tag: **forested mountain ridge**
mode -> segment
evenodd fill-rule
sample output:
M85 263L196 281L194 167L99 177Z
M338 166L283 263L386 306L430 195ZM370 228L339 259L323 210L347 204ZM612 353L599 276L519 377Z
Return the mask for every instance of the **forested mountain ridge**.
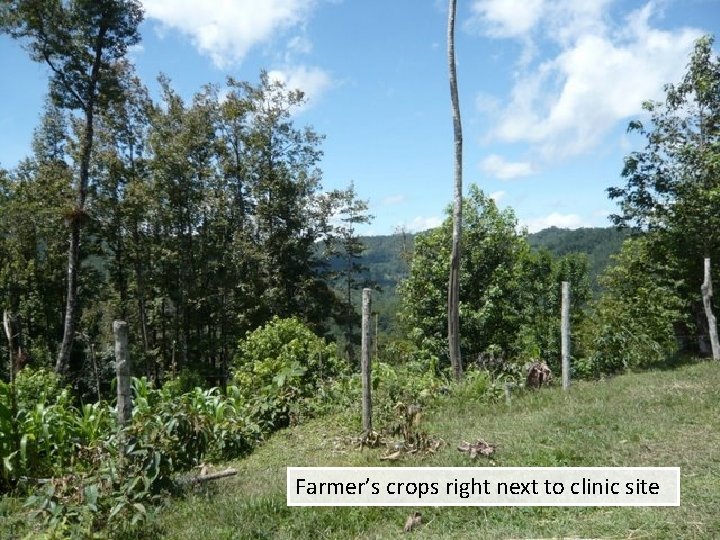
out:
M590 280L595 288L599 276L609 263L611 255L619 252L623 241L629 236L629 231L612 227L603 227L581 228L572 230L555 227L551 227L528 235L528 241L534 249L546 248L553 256L559 257L571 253L585 253L588 257ZM415 234L408 233L393 235L363 236L359 238L366 247L360 263L367 268L367 277L378 285L384 294L394 295L398 283L408 275L408 260L412 256ZM335 259L330 262L332 268L339 270L342 266L342 259Z
M589 275L593 289L598 290L597 278L610 263L610 256L619 252L623 242L632 232L628 229L620 229L613 227L604 227L580 228L572 230L555 227L551 227L528 235L529 244L536 249L545 248L555 256L561 256L571 253L585 253L588 257Z

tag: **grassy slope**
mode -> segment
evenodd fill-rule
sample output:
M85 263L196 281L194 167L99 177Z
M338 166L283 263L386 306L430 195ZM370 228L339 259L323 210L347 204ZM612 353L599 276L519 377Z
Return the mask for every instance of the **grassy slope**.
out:
M720 493L720 377L718 364L703 363L672 370L633 374L598 382L578 382L567 395L557 388L519 395L510 406L448 400L425 415L425 429L450 443L434 457L406 459L399 465L444 466L488 465L487 461L472 462L453 447L462 439L483 438L499 445L494 464L498 466L681 466L682 506L671 508L421 508L426 525L411 535L418 538L524 538L528 537L677 538L720 538L720 514L716 511ZM340 416L322 419L279 433L250 457L232 464L239 469L239 476L199 489L161 514L158 533L167 538L397 538L410 508L288 508L285 504L285 466L381 465L377 458L381 450L358 451L338 443L337 438L355 431L357 424Z

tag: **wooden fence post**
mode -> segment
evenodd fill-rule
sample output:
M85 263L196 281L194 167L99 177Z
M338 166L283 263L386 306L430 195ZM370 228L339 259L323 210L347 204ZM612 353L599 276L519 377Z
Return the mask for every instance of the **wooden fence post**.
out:
M115 356L117 387L117 406L118 424L121 428L131 421L132 414L132 405L131 380L130 375L131 371L130 358L128 352L128 329L126 321L114 321L113 326L113 330L115 341Z
M371 374L372 370L371 361L371 331L370 327L371 305L371 288L364 288L362 292L362 322L361 355L362 391L362 428L365 433L370 433L372 429L372 412L371 389L372 381Z
M701 288L704 308L708 323L712 354L713 360L720 360L720 344L718 340L718 332L716 319L712 311L712 299L713 293L712 289L711 266L711 262L710 258L704 258L704 281Z
M562 384L564 390L568 390L570 386L570 322L569 318L570 306L570 293L569 282L563 280L562 287L561 322L561 350L562 372Z
M12 326L12 317L8 311L3 311L3 325L4 329L7 339L8 343L9 359L8 367L9 371L9 381L11 385L14 383L14 364L13 347L14 339Z

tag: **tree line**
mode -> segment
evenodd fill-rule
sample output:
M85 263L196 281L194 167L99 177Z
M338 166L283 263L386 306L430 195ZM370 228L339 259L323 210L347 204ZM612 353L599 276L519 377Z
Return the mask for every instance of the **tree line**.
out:
M311 128L296 126L293 115L305 96L262 73L256 83L228 79L225 88L206 85L187 102L173 89L170 79L159 76L160 98L154 100L125 57L126 49L140 40L136 29L143 16L139 1L71 2L25 0L2 4L2 29L26 43L33 59L46 63L50 72L49 97L29 155L12 170L0 172L0 295L4 307L21 319L25 354L43 366L55 362L56 372L81 381L91 364L111 352L94 348L107 342L111 319L120 318L129 322L137 361L147 375L160 378L164 369L176 372L190 366L223 383L239 338L274 317L297 316L319 334L327 334L334 324L351 329L356 314L348 302L351 295L337 296L330 286L326 261L330 253L343 258L347 291L356 287L357 258L362 251L355 239L355 225L369 220L366 203L358 199L354 188L323 191L320 167L322 137Z

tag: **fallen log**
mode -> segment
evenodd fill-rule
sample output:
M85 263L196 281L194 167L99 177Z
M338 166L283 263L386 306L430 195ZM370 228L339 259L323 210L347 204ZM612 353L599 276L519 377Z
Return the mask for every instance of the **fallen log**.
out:
M178 479L179 483L193 484L198 483L203 483L209 481L220 479L236 475L238 470L230 468L223 471L195 476L186 477Z

